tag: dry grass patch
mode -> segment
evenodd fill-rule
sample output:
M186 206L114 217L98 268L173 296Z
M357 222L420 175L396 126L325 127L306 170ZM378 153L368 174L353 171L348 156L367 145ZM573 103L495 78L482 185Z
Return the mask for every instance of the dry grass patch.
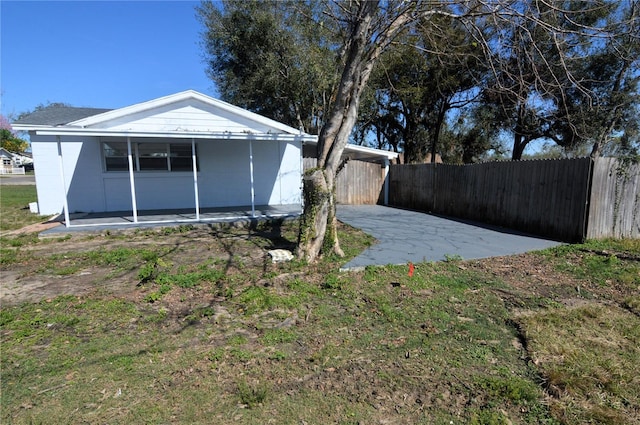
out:
M640 368L640 318L632 313L615 305L588 303L575 308L561 308L541 311L518 318L526 337L529 355L544 375L548 392L554 397L552 408L556 417L569 424L588 423L619 424L640 424L640 376L637 372Z

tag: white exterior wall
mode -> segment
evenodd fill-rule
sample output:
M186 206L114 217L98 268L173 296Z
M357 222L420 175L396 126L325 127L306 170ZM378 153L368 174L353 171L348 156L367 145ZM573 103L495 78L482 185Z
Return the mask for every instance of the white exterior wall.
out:
M135 179L136 201L138 210L195 208L195 197L193 187L193 172L135 172ZM129 176L128 172L106 172L101 175L105 202L105 211L131 211L132 203Z
M63 192L59 169L57 146L54 136L37 136L31 133L30 137L32 152L34 162L38 166L34 169L35 175L39 214L44 215L50 215L62 213L63 207ZM54 140L47 143L43 140Z
M302 176L303 172L302 165L302 143L292 143L280 142L280 146L282 162L279 179L280 187L280 203L284 205L289 204L302 204Z
M100 189L101 183L100 173L102 169L98 140L90 137L79 138L75 137L66 137L61 145L64 170L64 178L66 186L63 191L58 156L58 149L55 136L30 136L34 161L37 165L35 172L38 200L39 214L48 215L62 213L63 209L65 191L67 195L70 212L82 211L89 212L104 211L104 197Z
M130 211L132 207L129 177L129 172L104 172L100 139L88 137L79 138L63 137L62 144L65 183L70 212ZM196 140L199 165L198 181L200 208L215 207L247 206L251 204L249 141L203 140ZM255 205L301 204L301 142L263 141L253 141ZM192 172L135 172L135 185L138 210L192 208L196 207ZM52 136L31 136L33 156L36 164L36 181L40 214L47 215L62 213L64 205L56 139Z
M205 103L191 100L185 100L147 111L140 112L93 126L91 128L106 128L114 130L158 131L166 132L179 131L204 132L217 132L221 129L233 133L251 132L256 133L266 133L273 129L267 126L245 118Z
M198 152L200 160L199 189L200 203L201 207L245 206L251 205L251 192L249 146L249 141L235 141L207 140L198 143ZM301 203L301 142L252 141L253 156L255 201L255 205L280 205Z

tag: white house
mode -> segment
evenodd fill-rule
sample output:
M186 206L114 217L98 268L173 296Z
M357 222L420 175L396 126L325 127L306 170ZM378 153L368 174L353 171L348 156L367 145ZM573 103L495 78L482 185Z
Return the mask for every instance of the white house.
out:
M15 159L14 154L10 152L3 148L0 148L0 159L2 162L2 169L8 169L13 168L17 166Z
M0 159L1 163L0 168L0 174L25 174L25 165L32 164L32 160L29 154L23 153L21 154L8 151L4 148L0 148Z
M130 211L136 223L140 213L149 210L188 209L195 213L194 220L201 221L200 210L207 208L250 206L254 213L257 206L294 206L301 210L302 142L315 142L317 138L275 121L194 91L185 91L176 94L114 110L52 106L35 112L13 123L13 129L29 131L35 170L39 213L45 215L64 212L66 225L71 227L70 213L92 213Z

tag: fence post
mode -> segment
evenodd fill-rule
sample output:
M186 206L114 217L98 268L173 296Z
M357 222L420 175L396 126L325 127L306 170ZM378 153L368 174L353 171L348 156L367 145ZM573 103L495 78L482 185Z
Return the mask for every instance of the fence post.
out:
M389 159L385 157L384 162L384 176L383 180L384 194L384 200L383 202L385 206L388 206L389 198Z

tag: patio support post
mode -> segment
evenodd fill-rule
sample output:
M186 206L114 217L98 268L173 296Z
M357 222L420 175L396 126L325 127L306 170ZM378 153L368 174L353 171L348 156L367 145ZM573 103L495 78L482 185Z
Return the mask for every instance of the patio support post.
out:
M62 186L63 194L63 203L65 222L65 227L71 227L69 210L67 192L66 183L64 175L64 165L63 160L61 143L60 136L56 136L59 162L59 166Z
M196 220L200 222L199 192L198 189L197 166L196 152L195 143L195 139L191 138L192 157L193 175L194 186L195 202L195 206Z
M130 137L127 137L128 161L129 170L130 186L132 202L132 211L133 215L134 223L138 223L137 207L135 187L134 172L132 152L131 145Z
M389 159L385 157L384 162L384 180L383 178L384 184L383 182L384 190L384 205L387 206L389 201Z
M251 202L252 214L252 218L255 218L255 199L254 180L253 157L252 141L250 138L249 143L249 149L250 169L250 173L251 195Z

